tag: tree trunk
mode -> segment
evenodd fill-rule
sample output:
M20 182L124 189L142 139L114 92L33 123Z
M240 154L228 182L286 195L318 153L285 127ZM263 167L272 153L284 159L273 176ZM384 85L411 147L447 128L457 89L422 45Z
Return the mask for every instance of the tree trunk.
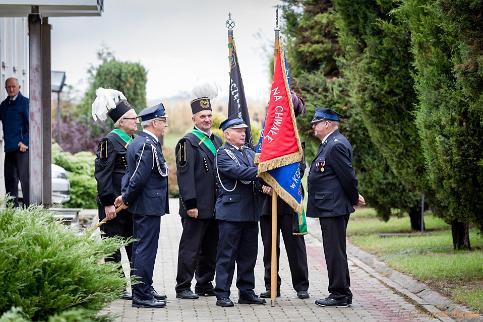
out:
M451 223L452 233L453 245L455 250L470 250L471 248L469 236L469 224L455 220Z
M414 231L421 231L421 207L419 206L414 206L409 209L409 214L411 225L411 229ZM424 222L423 221L423 231L425 228Z

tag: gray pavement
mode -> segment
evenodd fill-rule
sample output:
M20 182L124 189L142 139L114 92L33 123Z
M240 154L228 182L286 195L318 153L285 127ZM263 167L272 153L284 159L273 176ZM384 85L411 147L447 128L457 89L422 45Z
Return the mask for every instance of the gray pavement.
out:
M411 298L399 292L370 273L369 269L363 269L359 261L349 258L349 266L351 277L351 286L354 296L352 308L322 308L315 305L314 300L327 296L327 274L320 236L320 229L314 219L308 218L311 233L305 237L307 248L310 284L309 291L311 298L306 300L299 300L291 284L289 269L283 242L281 246L280 273L282 280L281 297L277 299L275 306L237 305L237 291L234 281L231 296L236 305L231 308L222 308L215 306L215 297L204 297L197 300L184 300L176 299L174 290L177 265L178 245L182 228L177 211L177 200L171 199L170 204L171 214L162 217L159 245L154 274L154 287L158 292L168 294L167 308L157 309L132 308L130 301L117 300L104 310L117 316L116 321L280 321L428 321L451 320L439 311L429 312ZM259 250L255 272L257 293L264 291L263 280L262 244L259 238Z

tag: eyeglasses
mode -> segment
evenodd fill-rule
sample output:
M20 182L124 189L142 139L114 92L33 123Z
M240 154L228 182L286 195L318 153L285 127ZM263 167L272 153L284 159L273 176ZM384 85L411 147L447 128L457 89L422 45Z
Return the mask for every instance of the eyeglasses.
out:
M134 120L138 119L138 117L123 117L124 120Z

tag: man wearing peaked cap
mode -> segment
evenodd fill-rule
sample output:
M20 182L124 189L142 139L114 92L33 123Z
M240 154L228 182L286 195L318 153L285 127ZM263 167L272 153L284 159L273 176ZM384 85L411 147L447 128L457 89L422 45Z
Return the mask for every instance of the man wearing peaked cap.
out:
M132 140L139 122L135 111L127 101L122 93L116 90L102 89L97 91L98 96L93 104L93 115L95 119L106 119L105 116L109 116L114 123L114 129L100 140L96 154L94 175L97 182L97 199L99 220L109 220L99 228L105 237L120 237L124 239L132 238L132 215L126 210L122 210L117 213L114 204L115 199L121 192L121 180L127 169L126 155L127 147ZM121 253L118 249L114 254L105 260L121 263ZM132 245L130 242L125 248L129 261L132 265ZM131 300L131 296L126 290L121 297L124 299Z
M339 131L338 127L341 115L327 108L317 108L312 121L312 127L315 135L321 142L318 152L311 164L308 179L308 193L307 216L319 218L322 232L324 252L329 280L328 290L329 294L326 298L314 301L317 306L328 306L345 307L352 304L352 294L350 290L350 282L346 250L346 230L350 213L354 212L354 206L364 205L364 198L358 194L358 183L352 164L352 147L348 140Z
M218 241L218 225L215 219L216 184L215 180L214 163L216 151L222 144L222 139L212 133L212 112L210 99L203 94L203 97L194 99L191 103L192 117L194 128L179 141L176 147L176 155L177 177L180 195L179 200L180 205L179 209L183 230L179 244L177 272L175 289L177 298L186 299L196 299L200 296L214 296L213 281L215 274L216 252ZM191 282L194 276L196 277L195 294L191 289Z
M161 216L169 213L168 200L168 168L158 140L163 137L167 122L164 105L160 104L153 107L147 108L139 113L143 129L127 148L127 171L122 180L122 188L121 195L116 198L115 203L116 207L127 207L133 218L133 236L135 240L133 244L133 273L140 278L140 283L132 285L132 307L161 308L166 306L166 296L158 294L153 287L153 273L157 250L160 228Z
M219 225L219 239L216 262L216 284L215 291L217 299L216 306L229 307L234 305L230 298L230 290L236 262L237 268L237 287L239 291L238 304L265 304L265 300L258 297L254 292L255 284L254 269L258 251L258 232L259 210L256 202L261 188L257 176L257 166L254 162L255 152L244 146L247 126L240 118L231 118L222 122L220 126L225 136L226 142L217 152L215 163L217 178L219 185L219 192L215 207L215 215Z

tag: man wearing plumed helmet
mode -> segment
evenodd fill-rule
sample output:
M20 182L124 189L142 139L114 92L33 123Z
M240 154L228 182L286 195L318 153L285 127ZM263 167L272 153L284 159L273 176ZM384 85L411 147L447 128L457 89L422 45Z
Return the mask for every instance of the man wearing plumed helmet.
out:
M126 210L122 210L117 213L114 204L114 200L121 192L121 180L127 169L126 155L127 147L131 141L139 123L136 112L126 99L122 92L110 89L99 88L96 92L97 96L92 106L92 115L95 120L106 121L108 116L114 123L114 129L100 140L96 154L95 165L95 178L97 182L97 199L99 220L108 220L100 228L105 237L120 237L124 239L132 238L132 215ZM114 254L105 260L121 263L121 253L118 249ZM127 244L125 248L130 264L132 257L132 244ZM123 299L131 300L131 295L126 290L122 295Z

